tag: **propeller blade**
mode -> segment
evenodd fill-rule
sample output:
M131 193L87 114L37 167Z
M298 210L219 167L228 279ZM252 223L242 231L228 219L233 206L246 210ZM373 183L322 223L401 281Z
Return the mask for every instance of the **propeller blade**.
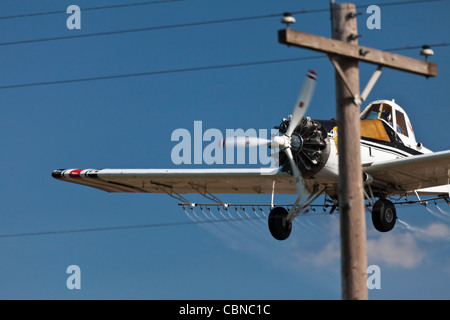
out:
M295 129L303 118L308 108L313 95L314 90L316 85L317 75L315 71L309 70L306 76L306 78L302 88L298 97L292 113L292 117L288 128L286 132L286 136L290 137Z
M271 140L266 139L262 138L254 137L240 136L236 136L238 137L233 137L228 139L224 139L219 141L219 145L224 148L227 147L243 147L262 146L267 145L271 143Z
M306 192L302 177L300 171L293 158L292 152L290 148L288 148L284 150L289 160L291 168L291 170L293 174L296 186L297 191L300 197L302 204L304 201L306 196Z

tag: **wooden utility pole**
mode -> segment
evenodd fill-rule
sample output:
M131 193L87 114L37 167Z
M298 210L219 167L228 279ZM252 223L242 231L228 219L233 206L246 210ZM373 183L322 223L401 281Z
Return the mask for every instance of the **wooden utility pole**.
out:
M310 49L328 54L335 69L336 106L338 134L339 170L339 198L340 220L342 299L368 299L365 209L360 149L360 104L365 100L381 73L382 67L387 67L428 77L437 76L436 64L407 57L396 54L358 45L358 38L355 5L347 3L337 5L331 0L332 20L332 39L304 33L286 28L278 32L279 43ZM370 63L378 66L360 95L358 61ZM293 24L292 19L286 21Z
M330 54L330 58L336 69L335 75L336 101L336 106L338 134L339 170L339 198L340 220L342 299L368 299L367 278L366 228L360 146L360 105L355 101L352 92L360 93L358 61L347 57ZM354 4L341 4L332 6L332 38L353 45L358 45L357 33L357 24Z

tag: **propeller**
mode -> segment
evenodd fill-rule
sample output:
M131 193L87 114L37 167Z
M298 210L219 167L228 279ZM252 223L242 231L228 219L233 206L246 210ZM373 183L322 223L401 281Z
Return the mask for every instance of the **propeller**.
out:
M316 84L317 76L316 72L312 70L308 70L305 81L297 99L294 107L289 125L283 136L276 136L271 140L255 137L236 137L230 140L223 139L220 143L222 147L230 146L231 147L243 147L269 145L273 147L279 147L286 155L290 163L291 171L295 181L297 191L301 199L304 199L306 194L302 176L298 167L294 160L291 148L293 140L292 136L295 130L302 120L310 104ZM296 147L301 147L302 141L296 135L294 143Z
M291 149L292 134L297 126L298 126L306 113L312 98L316 84L317 76L316 72L312 70L309 70L302 88L297 99L288 128L283 139L284 144L278 143L282 150L284 146L284 151L290 163L291 170L295 181L297 191L301 199L303 200L306 194L303 179L296 163L295 163ZM274 137L274 140L282 140L278 137Z
M309 70L306 79L297 99L292 115L292 117L288 128L286 132L286 136L290 137L303 118L308 108L315 88L317 76L316 72L312 70Z
M296 186L297 192L299 195L302 203L305 198L306 194L305 187L303 183L303 179L296 163L295 162L293 158L292 152L290 148L288 148L284 150L289 160L292 172Z

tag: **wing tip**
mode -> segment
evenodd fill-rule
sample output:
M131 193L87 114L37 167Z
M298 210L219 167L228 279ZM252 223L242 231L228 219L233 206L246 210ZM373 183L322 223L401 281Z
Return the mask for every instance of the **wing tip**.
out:
M65 172L65 169L55 169L57 170L53 170L52 174L51 174L53 178L58 179L62 179L62 174L64 170Z
M317 81L317 74L314 70L310 69L309 71L308 69L307 77L313 80Z

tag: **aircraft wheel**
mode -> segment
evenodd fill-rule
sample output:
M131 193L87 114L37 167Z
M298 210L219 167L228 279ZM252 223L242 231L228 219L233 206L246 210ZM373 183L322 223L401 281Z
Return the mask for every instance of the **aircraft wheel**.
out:
M292 223L287 220L288 211L282 207L276 207L270 211L268 220L268 224L270 232L275 239L280 240L284 240L288 238L291 232L292 228Z
M396 214L396 210L394 205L391 201L384 199L379 199L374 205L372 211L372 221L375 229L381 232L387 232L393 229L397 218Z

